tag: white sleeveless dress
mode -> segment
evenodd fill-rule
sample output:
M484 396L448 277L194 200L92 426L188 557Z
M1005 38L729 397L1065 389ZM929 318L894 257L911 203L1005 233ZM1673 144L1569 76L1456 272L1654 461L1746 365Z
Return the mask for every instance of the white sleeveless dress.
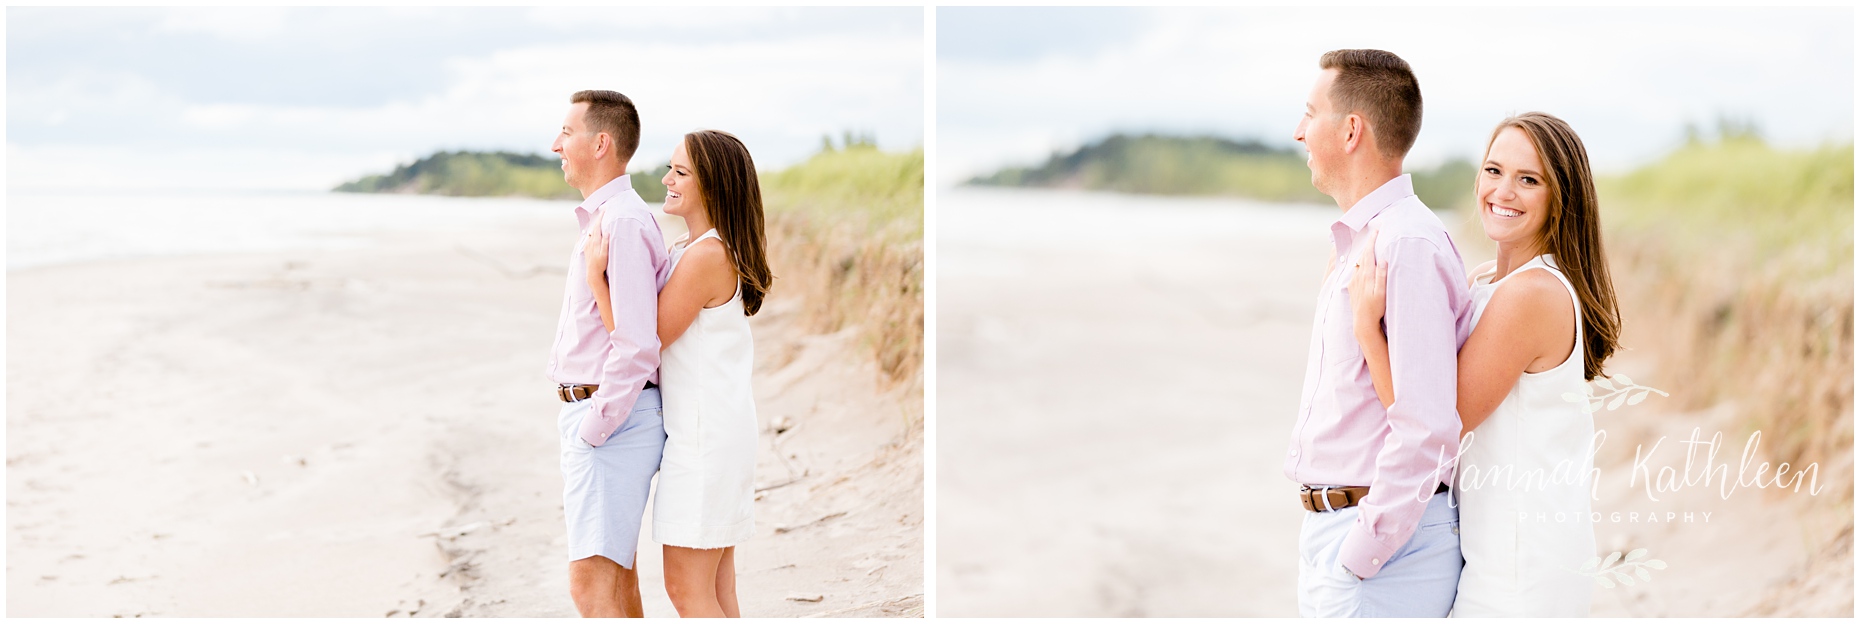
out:
M661 353L660 381L666 439L654 503L653 538L661 544L691 548L722 548L746 542L753 535L754 469L756 462L758 424L751 386L753 343L739 288L728 303L700 310L689 328ZM706 238L719 238L713 228L672 253L673 272L688 246Z
M1489 418L1476 427L1461 456L1455 490L1460 508L1461 547L1465 561L1452 613L1453 617L1587 617L1595 582L1577 570L1596 553L1591 516L1594 421L1581 405L1562 398L1566 392L1586 394L1580 301L1550 254L1534 258L1494 284L1495 269L1477 276L1471 289L1475 327L1492 295L1511 277L1530 269L1552 273L1569 291L1577 313L1575 345L1567 360L1551 370L1524 374Z

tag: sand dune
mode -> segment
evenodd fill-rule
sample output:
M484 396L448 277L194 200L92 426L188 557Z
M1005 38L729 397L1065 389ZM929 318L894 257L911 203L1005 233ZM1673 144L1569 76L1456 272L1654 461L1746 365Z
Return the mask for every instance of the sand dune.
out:
M7 402L8 616L570 616L553 419L559 406L541 372L554 329L573 221L546 220L430 235L380 235L365 249L141 259L9 271ZM805 335L785 320L802 303L777 296L755 321L764 448L758 467L757 538L738 550L741 596L745 615L914 615L923 613L921 388L885 385L845 335ZM641 554L648 614L673 616L656 572L658 547L643 535ZM779 435L768 424L784 416L795 424Z

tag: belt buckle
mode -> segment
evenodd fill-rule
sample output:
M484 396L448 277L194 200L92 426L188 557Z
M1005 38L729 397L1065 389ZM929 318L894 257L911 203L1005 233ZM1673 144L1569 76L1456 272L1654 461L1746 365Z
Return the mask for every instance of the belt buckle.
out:
M1328 493L1333 489L1331 485L1320 488L1311 488L1309 485L1301 484L1301 492L1307 499L1311 506L1313 511L1335 512L1336 509L1329 500ZM1315 495L1323 501L1322 510L1317 509L1320 506L1309 498Z
M558 398L565 402L574 402L572 398L572 394L569 388L566 384L558 385L557 390Z

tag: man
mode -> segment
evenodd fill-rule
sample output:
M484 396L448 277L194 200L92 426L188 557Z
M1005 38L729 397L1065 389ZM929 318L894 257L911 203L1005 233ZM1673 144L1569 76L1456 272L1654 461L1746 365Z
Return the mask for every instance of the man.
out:
M1463 262L1440 221L1415 195L1401 164L1421 128L1422 104L1418 83L1405 60L1381 50L1337 50L1325 54L1294 139L1305 144L1314 187L1335 200L1345 214L1330 227L1334 254L1317 306L1300 408L1284 473L1300 485L1305 517L1301 535L1300 610L1303 616L1440 617L1451 609L1461 567L1456 512L1445 495L1457 452L1460 423L1456 410L1457 351L1471 330L1471 309ZM1388 262L1386 328L1395 402L1383 408L1354 333L1348 287L1355 270L1376 270L1352 264L1366 243Z
M577 91L552 150L561 156L565 180L585 198L574 210L584 242L597 226L608 240L607 280L615 329L607 332L588 282L588 268L579 242L568 265L567 287L547 374L558 386L557 395L565 404L558 417L569 552L571 597L583 617L643 617L635 560L639 530L652 479L658 469L665 441L657 380L660 346L657 336L657 297L671 271L661 232L646 203L633 191L626 168L639 142L638 112L629 98L615 91Z

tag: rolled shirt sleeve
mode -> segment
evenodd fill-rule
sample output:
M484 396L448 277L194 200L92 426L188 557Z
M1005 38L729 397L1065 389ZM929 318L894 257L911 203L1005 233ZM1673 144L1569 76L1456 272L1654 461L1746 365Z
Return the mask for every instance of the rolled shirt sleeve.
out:
M660 363L660 345L656 329L658 286L651 250L655 237L649 235L644 224L633 218L622 217L614 220L609 242L607 277L615 327L609 335L610 345L602 369L602 378L597 391L591 399L593 406L589 417L582 420L579 435L590 445L599 446L623 425L637 401L645 383L652 378Z
M1405 237L1377 242L1387 247L1377 255L1389 259L1385 322L1395 400L1387 410L1388 424L1381 449L1375 459L1375 472L1357 520L1340 548L1339 561L1359 577L1372 578L1413 534L1441 476L1452 474L1452 462L1458 453L1460 422L1456 409L1458 332L1450 288L1460 278L1457 258L1423 238Z

